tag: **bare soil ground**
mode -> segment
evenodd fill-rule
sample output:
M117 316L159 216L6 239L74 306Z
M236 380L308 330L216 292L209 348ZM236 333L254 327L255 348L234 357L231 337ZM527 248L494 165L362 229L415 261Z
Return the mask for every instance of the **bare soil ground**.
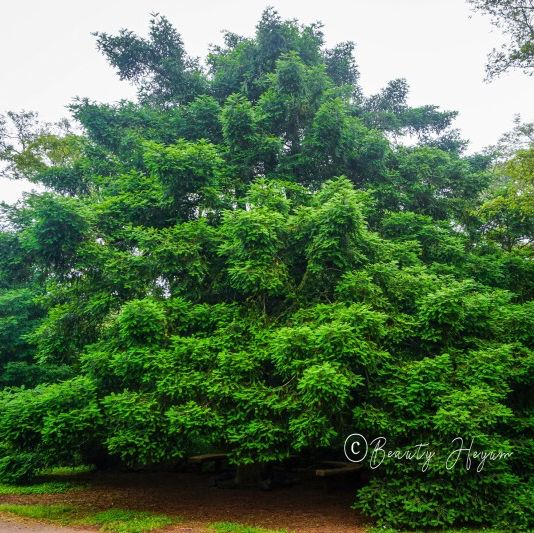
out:
M274 529L283 528L296 533L363 533L369 526L361 515L350 509L355 497L355 489L326 486L319 480L313 480L289 487L275 489L268 492L250 489L221 489L209 486L209 475L188 473L114 473L109 472L79 476L80 481L89 482L91 486L85 490L52 495L0 496L0 503L60 503L98 510L114 507L149 511L179 516L184 520L178 525L164 530L197 533L209 531L207 527L210 522L227 521ZM5 515L0 518L0 533L9 533L20 531L40 531L44 533L70 533L69 529L44 526L40 529L9 529L12 518L7 523Z
M84 530L75 529L52 526L33 522L35 523L15 521L8 517L0 519L0 533L84 533ZM93 529L90 533L94 533ZM89 530L86 530L89 533Z

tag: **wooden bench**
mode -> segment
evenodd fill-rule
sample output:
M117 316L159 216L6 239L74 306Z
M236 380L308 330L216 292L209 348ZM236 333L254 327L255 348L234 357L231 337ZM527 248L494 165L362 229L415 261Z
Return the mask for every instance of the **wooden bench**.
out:
M321 464L328 468L319 468L315 470L315 476L324 478L341 475L347 475L359 471L362 467L362 465L358 463L345 462L341 461L322 461Z
M188 457L188 462L197 465L198 469L201 470L203 464L208 463L215 463L215 469L216 471L220 470L222 464L227 458L227 454L223 453L213 453L209 454L205 454L194 456Z

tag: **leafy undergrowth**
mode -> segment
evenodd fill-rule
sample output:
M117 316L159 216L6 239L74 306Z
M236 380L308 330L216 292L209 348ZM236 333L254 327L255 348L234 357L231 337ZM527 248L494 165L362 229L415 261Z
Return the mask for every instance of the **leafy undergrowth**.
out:
M21 495L56 494L65 493L74 490L80 490L86 488L86 485L67 481L48 481L46 482L29 485L24 485L0 484L0 495Z
M93 471L95 467L83 465L74 467L57 467L41 471L36 483L28 484L22 484L0 483L0 495L30 495L53 494L60 494L76 490L81 490L87 488L87 484L68 480L61 478L68 478ZM60 478L59 480L53 478Z
M235 523L227 522L217 522L210 525L215 533L288 533L287 530L278 530L266 529L257 527L253 527Z
M373 527L366 532L368 533L426 533L429 531L434 531L437 533L508 533L510 532L503 529L481 528L469 529L471 528L451 529L409 529L411 530L403 529L397 529L390 527Z
M30 505L8 504L0 504L0 511L38 520L45 520L57 522L63 525L88 525L99 526L101 531L113 533L145 533L173 524L179 520L172 518L166 515L140 511L121 509L110 509L105 511L88 513L71 506L56 504L48 505L36 504Z

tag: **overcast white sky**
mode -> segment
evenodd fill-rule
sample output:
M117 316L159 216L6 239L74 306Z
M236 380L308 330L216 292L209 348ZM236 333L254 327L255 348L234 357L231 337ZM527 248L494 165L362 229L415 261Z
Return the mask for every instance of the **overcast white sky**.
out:
M496 141L504 131L511 130L513 115L520 112L524 120L534 120L534 78L518 73L508 73L490 84L483 82L486 53L501 42L502 37L486 18L472 14L464 0L222 0L96 0L86 1L60 0L5 0L0 2L0 113L10 110L36 110L44 120L54 121L68 114L64 107L76 96L86 96L94 100L110 102L134 96L135 92L126 82L121 82L95 48L94 31L116 32L124 27L145 35L151 11L165 14L178 29L191 56L204 56L210 43L221 42L220 30L227 29L245 35L251 35L263 9L268 5L276 7L284 18L297 18L303 22L323 21L328 45L347 40L355 41L362 86L367 94L377 91L393 78L406 77L411 87L410 104L432 104L461 112L455 124L471 142L470 151L478 150ZM0 179L0 200L15 201L29 185Z

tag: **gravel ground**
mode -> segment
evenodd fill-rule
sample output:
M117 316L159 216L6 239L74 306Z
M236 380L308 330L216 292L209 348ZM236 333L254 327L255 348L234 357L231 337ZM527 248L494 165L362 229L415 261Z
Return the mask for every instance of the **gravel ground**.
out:
M38 523L20 522L20 518L16 521L4 517L0 519L0 533L45 533L96 533L93 531L81 529L76 529L47 525Z

